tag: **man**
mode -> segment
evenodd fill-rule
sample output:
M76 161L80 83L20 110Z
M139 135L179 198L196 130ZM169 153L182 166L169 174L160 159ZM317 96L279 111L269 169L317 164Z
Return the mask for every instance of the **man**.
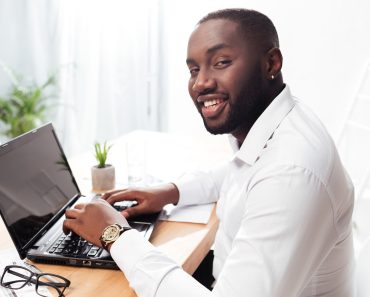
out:
M267 17L257 11L232 9L214 12L202 19L192 34L188 43L187 62L190 71L189 92L209 132L216 134L230 133L235 154L232 161L219 169L203 175L189 176L173 184L148 189L115 191L104 195L104 201L79 206L68 211L64 227L66 232L71 230L100 246L100 237L105 227L117 223L123 227L119 239L106 247L139 296L232 296L291 297L304 296L349 297L354 296L352 283L353 261L351 222L353 203L353 187L342 166L333 142L317 118L304 106L293 98L288 87L284 84L281 72L282 60L277 33L273 24ZM159 211L166 203L183 204L207 203L216 200L220 225L215 239L213 271L216 282L212 292L206 289L164 255L160 253L133 230L129 230L125 217L141 213ZM109 204L125 199L138 200L137 206L120 214L112 209Z

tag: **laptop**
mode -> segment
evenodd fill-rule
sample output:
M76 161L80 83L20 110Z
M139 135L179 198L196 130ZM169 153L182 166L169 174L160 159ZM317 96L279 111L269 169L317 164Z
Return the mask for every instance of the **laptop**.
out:
M41 263L119 269L108 252L101 248L92 245L76 235L64 235L62 229L62 225L66 209L72 207L74 204L88 202L99 197L93 195L87 196L82 196L51 122L41 127L20 136L0 146L0 212L7 229L22 260L26 258ZM152 214L129 219L129 224L149 240L159 214ZM135 203L127 201L115 206L121 208L132 207Z

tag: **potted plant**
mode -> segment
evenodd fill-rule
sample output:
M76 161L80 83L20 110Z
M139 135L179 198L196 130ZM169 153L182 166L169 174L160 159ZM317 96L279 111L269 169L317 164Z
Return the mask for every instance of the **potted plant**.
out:
M104 192L108 190L114 189L115 185L115 169L113 165L106 163L109 151L112 146L107 146L107 143L102 144L97 142L94 146L95 150L95 157L98 162L99 163L91 168L92 181L92 185L93 191L99 193Z
M1 63L2 68L8 75L12 82L11 88L9 94L4 97L0 97L0 121L4 123L5 130L0 132L8 137L13 138L37 127L45 120L48 107L46 101L48 97L45 90L50 86L55 85L56 81L56 77L55 74L49 76L43 84L39 85L34 82L27 84L22 83L22 80L15 75L11 70L2 64Z

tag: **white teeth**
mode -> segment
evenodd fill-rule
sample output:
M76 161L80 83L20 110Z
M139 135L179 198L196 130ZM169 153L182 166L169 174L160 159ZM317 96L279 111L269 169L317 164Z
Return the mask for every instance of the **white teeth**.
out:
M219 99L215 99L213 100L205 101L204 104L205 107L207 107L215 105L222 102L223 101Z

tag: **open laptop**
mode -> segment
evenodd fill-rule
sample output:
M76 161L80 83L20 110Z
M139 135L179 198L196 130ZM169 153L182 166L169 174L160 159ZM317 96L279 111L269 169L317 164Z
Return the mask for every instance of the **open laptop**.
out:
M62 227L65 210L77 203L87 202L98 198L93 195L86 197L81 194L68 162L51 123L22 135L0 146L0 212L9 233L21 258L26 258L42 263L108 268L117 269L116 264L105 250L96 247L76 236L63 234ZM149 239L158 214L133 218L129 221L130 225L137 230L145 237ZM131 207L131 203L127 202L119 207Z

